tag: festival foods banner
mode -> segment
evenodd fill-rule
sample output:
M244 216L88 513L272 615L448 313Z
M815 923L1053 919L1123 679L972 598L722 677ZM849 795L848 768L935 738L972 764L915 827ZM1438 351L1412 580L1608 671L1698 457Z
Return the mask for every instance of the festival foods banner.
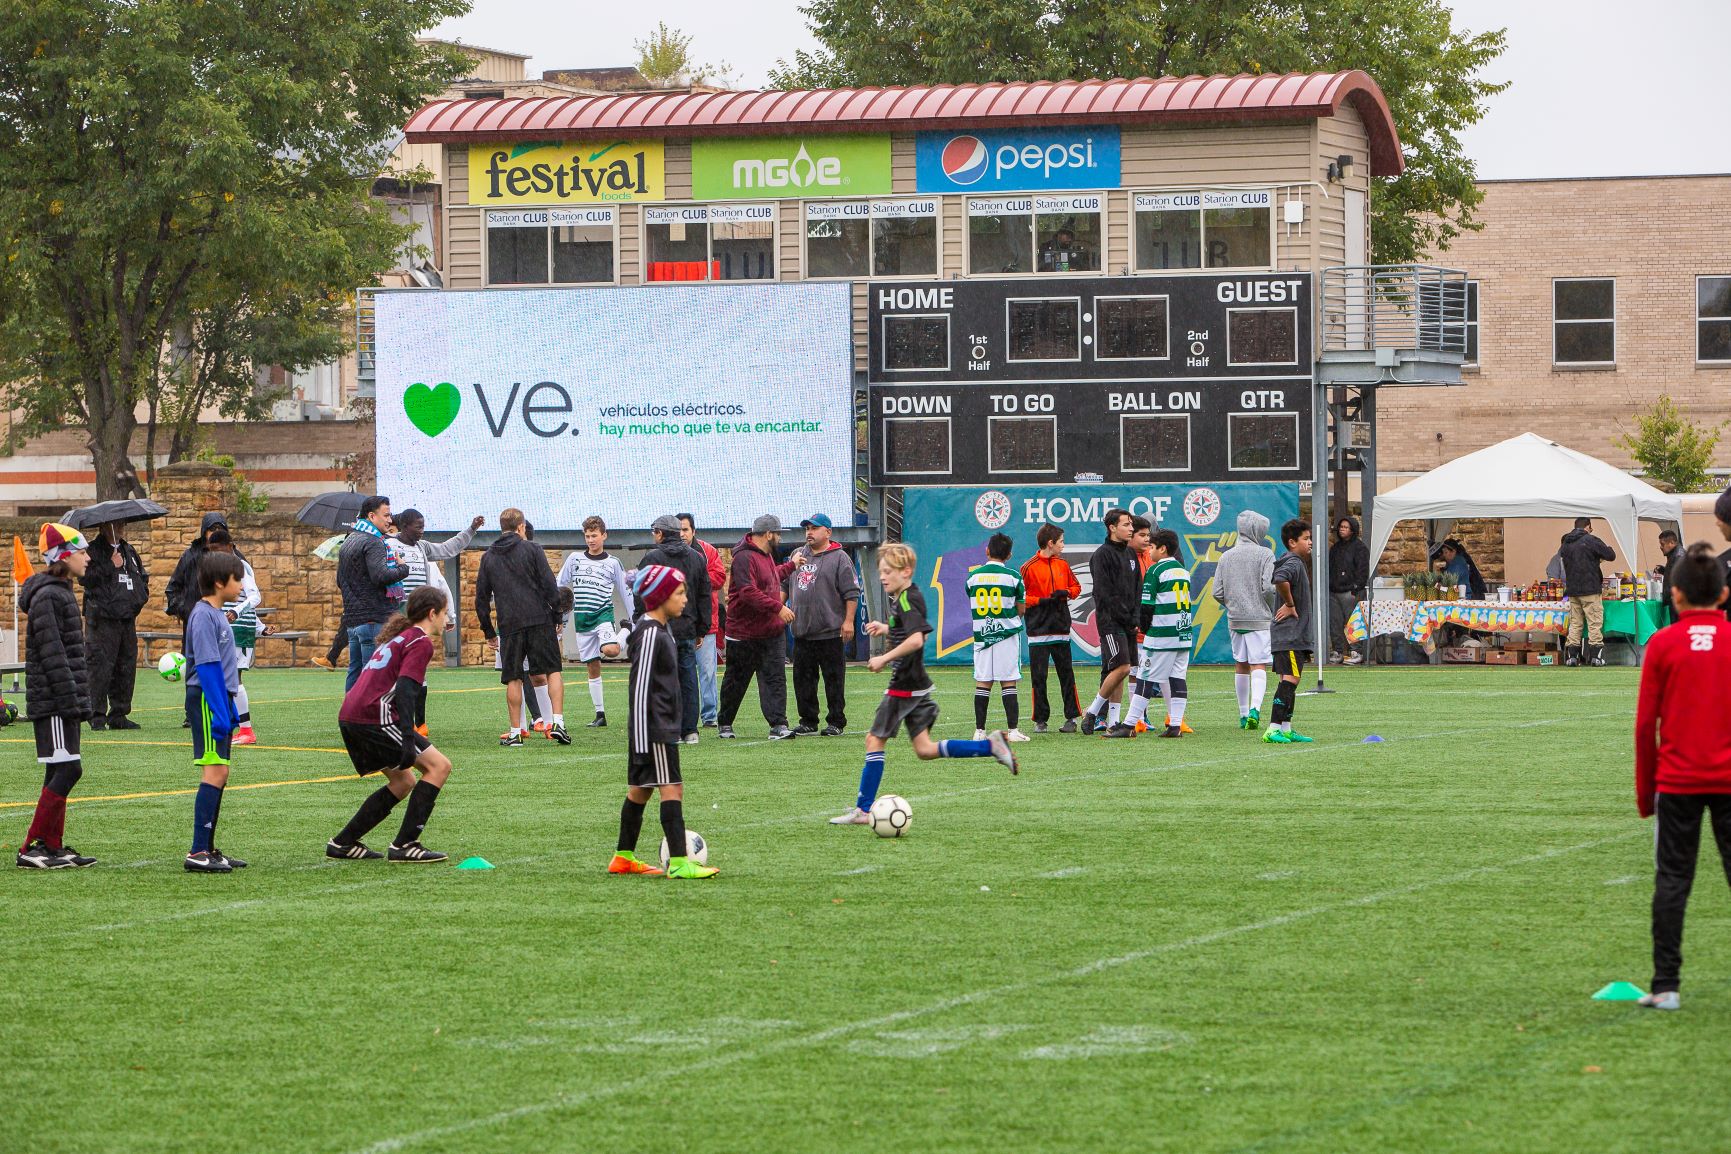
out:
M1200 663L1230 663L1231 652L1223 611L1212 595L1212 582L1219 555L1237 541L1236 516L1247 509L1261 513L1271 523L1265 543L1279 555L1279 526L1299 514L1297 484L1236 482L1211 485L1166 484L913 488L904 490L903 537L920 555L915 577L923 589L935 631L927 649L929 661L952 664L971 663L971 619L964 587L968 570L986 561L986 540L1001 531L1016 542L1011 562L1017 569L1037 552L1036 533L1048 521L1066 530L1064 558L1075 572L1083 594L1071 600L1073 655L1080 661L1097 660L1099 651L1088 559L1104 538L1103 513L1120 506L1178 534L1184 561L1191 572L1197 642L1194 660Z
M838 136L817 135L806 137L697 138L691 141L693 200L721 200L766 198L876 196L891 192L890 139L888 135Z
M600 514L611 526L646 528L657 515L692 511L699 525L738 527L769 511L791 524L820 511L842 524L852 522L855 451L851 287L845 283L766 283L461 292L385 291L377 297L376 432L378 491L424 512L430 529L457 530L473 516L519 506L540 529L576 530L589 514Z
M468 204L481 206L550 205L613 202L659 201L665 199L665 153L663 141L560 143L537 142L471 146L468 151L469 186Z

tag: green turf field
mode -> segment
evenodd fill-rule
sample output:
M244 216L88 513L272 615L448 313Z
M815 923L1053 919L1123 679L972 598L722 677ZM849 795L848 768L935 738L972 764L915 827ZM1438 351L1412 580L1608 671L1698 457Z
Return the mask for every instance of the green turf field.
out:
M916 763L903 740L891 746L885 787L912 800L915 824L900 842L823 823L852 799L860 737L770 744L749 697L737 741L684 750L688 824L708 837L722 876L705 884L606 876L623 785L623 670L608 673L614 728L508 751L495 745L504 714L490 672L435 673L430 710L435 741L458 766L424 840L430 847L491 858L496 871L326 861L320 848L367 792L335 747L339 676L313 671L250 674L261 745L238 753L217 842L253 865L235 876L185 875L194 779L177 717L178 687L140 678L141 734L86 734L86 773L68 817L69 841L103 862L89 871L0 874L0 1150L311 1152L742 1151L1698 1151L1731 1149L1731 1120L1719 1099L1731 1012L1731 901L1706 862L1690 916L1683 1013L1665 1016L1588 997L1614 978L1647 983L1651 827L1635 817L1628 755L1636 671L1484 668L1329 672L1338 695L1301 698L1298 725L1317 745L1266 748L1236 728L1229 669L1195 673L1191 739L1120 742L1050 735L1025 746L1019 779L986 760ZM10 861L41 780L23 726L1 731L0 837ZM971 682L939 673L940 737L970 735ZM863 732L883 681L855 670L849 723ZM659 842L651 807L643 849Z

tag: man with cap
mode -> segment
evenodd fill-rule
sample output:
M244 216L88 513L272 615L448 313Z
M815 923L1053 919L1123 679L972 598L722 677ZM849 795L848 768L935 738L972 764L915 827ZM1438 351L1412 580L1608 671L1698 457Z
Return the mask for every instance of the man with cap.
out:
M852 559L832 538L833 523L826 514L818 513L801 522L807 543L790 558L796 564L789 581L788 607L794 612L793 682L799 721L795 733L804 736L818 734L818 680L823 679L827 711L823 736L841 736L846 729L845 678L847 648L855 637L855 616L862 590Z
M668 513L656 518L650 529L657 543L642 559L641 566L663 565L683 575L687 597L683 610L672 618L669 628L676 643L682 706L681 741L685 744L697 744L701 706L696 645L709 629L712 593L706 557L686 543L679 518ZM635 613L640 617L647 607L639 603Z
M773 559L781 537L781 522L772 513L759 516L734 550L727 605L726 640L727 663L720 694L718 738L734 739L732 724L752 678L757 676L760 704L773 741L796 736L787 724L784 628L794 620L795 613L783 603L781 585L795 567L793 559L779 565Z

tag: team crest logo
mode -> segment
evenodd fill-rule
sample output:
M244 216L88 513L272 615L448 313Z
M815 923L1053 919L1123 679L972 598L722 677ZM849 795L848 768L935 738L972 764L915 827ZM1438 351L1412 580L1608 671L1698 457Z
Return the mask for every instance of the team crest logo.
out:
M1214 523L1220 516L1222 509L1221 499L1215 491L1206 487L1200 487L1189 492L1183 500L1183 511L1186 518L1191 524L1199 528L1205 528Z
M989 530L998 530L1008 523L1011 513L1011 501L1007 495L997 490L990 490L981 494L976 501L974 511L977 520L982 527Z

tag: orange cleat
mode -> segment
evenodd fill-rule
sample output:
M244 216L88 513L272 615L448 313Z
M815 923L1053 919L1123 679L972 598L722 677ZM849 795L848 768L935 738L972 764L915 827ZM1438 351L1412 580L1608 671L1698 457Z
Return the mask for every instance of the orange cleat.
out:
M552 727L551 722L543 719L544 720L536 720L531 727L532 731L545 736L549 734Z
M1135 732L1139 735L1149 732L1149 728L1145 721L1136 722Z
M256 745L256 736L251 725L243 725L234 732L231 744L242 746Z
M637 874L653 876L660 876L664 872L659 868L637 860L634 856L616 853L609 863L608 870L609 874Z
M424 723L415 726L415 730L418 735L424 738L429 736L428 726Z
M1195 731L1185 722L1180 722L1179 727L1183 735L1192 735ZM1166 720L1167 726L1171 727L1172 723L1169 715Z

